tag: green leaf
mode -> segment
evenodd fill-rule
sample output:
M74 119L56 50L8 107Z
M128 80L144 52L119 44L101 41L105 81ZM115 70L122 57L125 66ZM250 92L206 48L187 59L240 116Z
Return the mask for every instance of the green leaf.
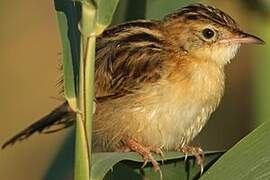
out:
M270 142L269 144L270 136L270 121L268 121L263 124L257 128L247 136L239 142L219 159L205 174L202 178L204 180L222 180L235 179L237 176L237 180L256 179L269 179L270 175L270 155L269 157L270 149Z
M76 96L77 92L76 88L78 84L78 77L80 52L79 47L80 49L80 34L78 30L78 26L79 18L78 14L80 13L78 8L75 3L71 1L59 0L54 0L56 11L61 38L62 50L62 54L63 72L64 74L63 78L64 88L64 93L65 97L69 102L69 103L75 110L76 104Z
M150 179L159 179L159 174L153 170L150 162L142 171L141 167L143 163L143 159L135 153L131 152L129 153L95 153L93 156L92 173L92 179L97 180L101 180L106 174L106 178L111 179L128 179L123 177L129 177L129 179L143 179L142 173ZM200 170L198 166L195 162L194 156L188 156L187 161L184 160L185 156L184 154L177 152L166 152L164 158L164 163L160 163L162 159L158 156L155 156L155 159L159 161L160 165L163 175L164 179L192 179L199 176ZM209 152L205 154L205 171L222 155L222 152Z
M96 28L96 35L98 35L102 33L110 24L115 10L117 6L119 0L96 0L97 7L97 11Z

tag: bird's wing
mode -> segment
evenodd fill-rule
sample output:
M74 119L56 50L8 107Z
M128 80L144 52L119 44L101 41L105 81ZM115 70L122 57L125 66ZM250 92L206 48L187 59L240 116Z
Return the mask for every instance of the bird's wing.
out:
M160 23L156 21L139 20L141 21L134 21L122 24L111 28L105 31L101 36L97 38L96 53L95 78L95 88L97 100L102 99L107 99L107 97L119 97L138 89L145 83L153 83L160 79L164 62L165 55L164 54L166 47L162 32L160 29Z

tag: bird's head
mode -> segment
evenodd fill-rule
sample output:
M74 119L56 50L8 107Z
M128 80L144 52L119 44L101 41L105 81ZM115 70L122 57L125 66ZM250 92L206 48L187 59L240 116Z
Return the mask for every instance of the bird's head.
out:
M163 23L164 27L169 35L172 44L176 47L188 54L195 56L201 59L212 60L216 62L221 65L227 64L235 55L241 44L264 44L263 40L253 35L248 34L241 30L237 24L230 16L218 9L208 6L201 4L195 4L183 8L165 17Z

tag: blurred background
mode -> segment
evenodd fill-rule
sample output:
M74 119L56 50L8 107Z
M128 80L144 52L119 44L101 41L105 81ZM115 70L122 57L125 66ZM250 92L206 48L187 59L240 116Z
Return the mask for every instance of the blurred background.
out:
M0 139L1 144L16 133L44 115L62 102L63 98L60 93L60 88L56 85L61 75L59 68L61 61L61 48L53 1L37 1L33 0L19 1L1 0L0 5L0 19L2 24L0 30L0 80L1 84L0 93L0 112L1 116ZM269 43L270 37L270 1L264 0L241 0L229 1L223 0L217 1L206 0L200 1L220 8L232 16L245 31L257 35L266 41L266 46L244 46L238 55L226 69L227 73L225 97L223 99L219 108L212 116L206 127L193 143L201 146L206 150L219 150L228 149L264 121L270 119L269 101L270 97L270 47ZM34 135L28 140L0 151L0 180L6 180L25 179L29 180L50 179L65 179L72 174L73 158L73 128L53 134L47 135ZM181 7L197 1L183 0L119 0L120 2L114 17L114 24L129 20L141 18L154 19L160 19L168 13ZM70 172L68 176L64 175L66 171Z

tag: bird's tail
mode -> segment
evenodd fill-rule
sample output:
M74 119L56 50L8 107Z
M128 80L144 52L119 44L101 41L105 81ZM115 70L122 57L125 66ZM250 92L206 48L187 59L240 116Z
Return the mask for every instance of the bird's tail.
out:
M11 145L18 141L21 141L27 138L36 132L43 133L50 133L58 131L68 127L74 124L74 113L71 112L69 106L67 102L66 102L61 105L45 116L17 134L7 141L1 146L3 150L6 146ZM51 128L56 127L53 129Z

